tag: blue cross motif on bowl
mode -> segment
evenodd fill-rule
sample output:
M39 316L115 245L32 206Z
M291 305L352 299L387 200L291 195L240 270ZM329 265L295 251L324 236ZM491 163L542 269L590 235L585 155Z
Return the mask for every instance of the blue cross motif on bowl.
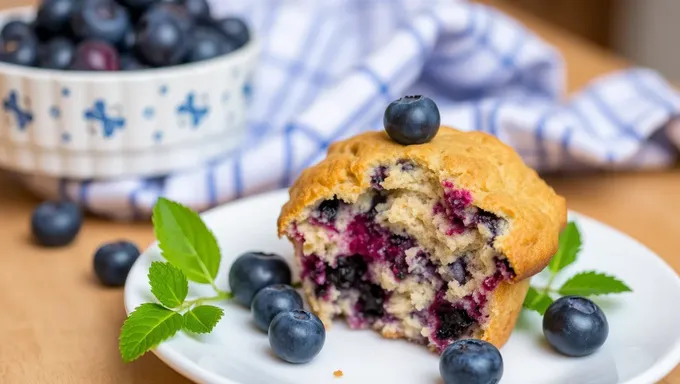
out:
M180 115L184 114L189 115L191 122L192 128L197 128L201 123L204 118L209 112L209 107L199 107L195 105L195 94L192 92L187 95L187 96L185 101L177 107L177 113Z
M97 100L91 109L85 110L84 117L86 121L99 122L103 131L103 136L106 138L112 137L117 130L125 128L125 119L121 117L114 117L107 115L106 106L105 102L102 100Z
M33 121L33 115L31 111L27 109L22 109L19 104L18 97L18 93L12 89L9 94L7 98L3 102L3 107L6 112L14 115L16 120L17 125L20 131L24 131L28 125Z

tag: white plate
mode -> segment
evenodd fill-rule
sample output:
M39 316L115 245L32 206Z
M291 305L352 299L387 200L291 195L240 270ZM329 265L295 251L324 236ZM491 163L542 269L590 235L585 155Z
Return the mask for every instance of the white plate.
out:
M582 215L572 214L582 231L584 247L579 260L565 271L563 279L575 272L590 269L601 270L615 275L630 285L635 292L597 299L608 317L610 333L606 344L596 354L583 358L569 358L557 354L548 347L542 336L540 315L524 310L510 340L501 350L505 362L502 383L541 384L632 383L649 384L661 379L677 365L680 357L680 278L661 259L641 244L619 232ZM250 312L233 303L226 303L224 316L212 334L199 337L181 333L158 347L154 352L160 359L185 376L200 383L245 384L367 384L388 383L441 384L438 372L438 357L424 348L404 341L383 339L371 331L351 331L339 320L328 333L324 349L310 364L292 366L277 359L270 350L267 337L251 324ZM214 209L203 216L216 235L222 250L222 264L217 284L227 288L226 278L231 261L243 252L253 250L276 252L288 258L292 256L292 245L276 236L276 221L280 208L287 199L287 192L280 191L242 200ZM144 302L153 301L147 281L147 272L151 262L160 259L159 249L155 245L142 255L133 267L125 286L125 304L128 312ZM192 284L189 295L210 294L201 290L202 286ZM332 375L335 370L342 370L344 375L340 380Z

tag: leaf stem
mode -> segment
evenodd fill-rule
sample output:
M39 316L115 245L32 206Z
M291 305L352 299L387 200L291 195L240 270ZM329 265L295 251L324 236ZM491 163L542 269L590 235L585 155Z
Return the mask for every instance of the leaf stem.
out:
M543 295L547 295L548 293L552 293L556 292L552 289L552 285L557 275L557 273L555 272L551 272L551 275L545 287L541 288L535 288L543 293L541 294Z
M531 286L535 289L543 294L552 293L558 293L558 290L550 288L549 286L543 287Z
M180 312L190 309L193 307L201 305L205 303L210 302L225 300L231 299L234 296L229 292L222 291L216 288L217 295L209 297L200 297L196 299L186 301L176 310Z

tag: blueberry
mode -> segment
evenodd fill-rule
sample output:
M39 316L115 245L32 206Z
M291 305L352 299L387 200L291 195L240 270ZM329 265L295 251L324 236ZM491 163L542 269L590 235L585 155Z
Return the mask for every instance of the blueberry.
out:
M465 309L454 307L451 304L447 303L438 307L435 312L436 317L439 319L439 326L435 334L436 337L441 340L449 340L460 337L466 333L471 326L475 324L475 320L471 317Z
M77 46L71 69L85 71L116 71L120 69L120 59L117 50L111 45L105 42L96 40L86 40Z
M335 219L340 207L340 201L336 198L329 200L325 200L319 205L318 209L319 215L321 220L327 223L332 223Z
M543 320L543 331L548 342L559 352L568 356L585 356L594 352L602 346L607 338L609 329L607 320L602 310L594 303L587 298L575 296L565 296L552 303L545 313Z
M211 20L211 12L209 4L206 0L183 0L182 3L192 17L197 20L203 21L207 21Z
M464 258L460 257L453 263L448 266L454 278L460 285L464 285L466 283L470 276L469 272L467 270L467 264Z
M124 37L120 41L117 46L121 52L127 52L132 51L134 47L136 42L136 32L133 28L129 28L125 33Z
M124 71L128 71L148 69L149 67L140 61L133 55L129 54L126 54L121 57L120 61L121 65L121 69Z
M209 27L199 26L192 31L190 37L190 47L187 59L188 62L196 62L214 58L232 51L237 48L234 43L227 39L217 30Z
M250 34L249 29L245 22L241 18L235 17L227 17L215 21L215 25L226 35L226 37L233 41L238 48L246 44L250 39Z
M163 14L151 11L143 17L138 26L137 39L135 50L137 55L147 63L151 65L160 67L176 65L182 62L186 56L188 44L188 34L184 29L176 18L164 16Z
M434 138L438 131L440 126L440 116L439 111L435 103L429 98L418 95L419 96L409 96L403 97L389 104L385 111L383 121L385 129L390 138L398 143L403 145L422 144L428 142Z
M149 8L142 16L138 25L138 29L142 29L146 23L153 21L172 19L182 30L186 35L195 27L195 21L185 6L177 2L161 2L163 3L156 4Z
M499 382L503 374L503 362L501 354L495 346L485 341L473 339L464 339L455 342L448 346L441 355L439 365L440 374L445 384L494 384Z
M132 266L139 256L140 252L136 245L126 241L118 241L102 245L95 253L93 263L93 269L100 282L104 285L109 286L123 286Z
M70 68L75 52L75 47L71 40L63 37L56 37L41 46L38 52L38 66L44 68L64 70Z
M80 209L76 204L69 202L44 202L33 211L31 219L31 228L34 239L41 245L46 246L55 247L67 245L73 241L79 232L82 225L82 215Z
M13 20L4 25L0 33L1 38L4 40L19 40L25 37L34 37L34 33L30 25L23 21L17 20Z
M267 332L272 321L275 316L282 312L303 308L303 300L297 291L292 286L281 284L277 284L263 288L254 296L251 307L252 312L255 324L262 330Z
M119 44L124 37L131 24L129 15L126 9L112 0L83 0L83 4L74 14L71 20L71 26L76 37L81 40L88 39L94 39L101 40L114 45Z
M71 33L70 22L71 18L78 8L81 0L44 0L38 9L35 22L35 28L38 34L43 38L49 38L61 35L67 35Z
M314 314L304 310L300 309L292 311L281 312L273 319L269 328L269 339L270 345L274 352L282 359L290 363L307 363L317 356L323 347L325 340L325 329L323 324L319 318Z
M256 293L261 289L267 286L277 284L291 284L291 271L288 265L282 257L277 255L259 252L249 252L239 256L232 265L229 272L229 279L230 287L236 301L245 306L250 308L252 300Z
M142 10L146 9L154 4L158 2L158 0L118 0L119 3L124 6L131 10Z
M36 38L31 36L26 36L19 39L14 39L0 40L0 61L25 66L31 66L35 65L38 53L38 43Z

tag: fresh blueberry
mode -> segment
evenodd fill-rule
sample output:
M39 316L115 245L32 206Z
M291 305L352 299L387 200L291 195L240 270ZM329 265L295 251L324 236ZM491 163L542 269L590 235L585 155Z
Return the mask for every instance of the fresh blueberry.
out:
M501 354L495 346L485 341L474 339L464 339L455 342L448 346L441 355L439 365L440 374L445 384L494 384L499 382L503 374L503 360Z
M192 30L195 25L195 21L185 6L178 2L161 2L150 7L141 18L137 29L142 29L146 23L153 21L172 19L182 30L186 35Z
M82 6L74 14L71 20L71 26L76 37L81 40L90 39L102 40L114 45L118 44L122 41L131 25L129 15L126 9L112 0L83 0Z
M303 308L303 300L297 291L292 286L281 284L277 284L263 288L254 296L251 307L252 312L255 324L262 330L267 332L272 321L275 316L282 312Z
M225 38L221 32L213 28L204 26L198 26L191 32L190 41L190 47L187 59L188 62L196 62L214 58L232 51L237 48L233 42Z
M270 345L274 352L282 359L290 363L307 363L317 356L323 347L325 340L325 329L323 324L319 318L312 313L301 309L283 312L275 316L270 325L269 330L269 339Z
M118 0L119 3L129 9L134 10L144 10L148 8L154 4L160 1L156 0Z
M117 50L111 45L105 42L96 40L86 40L77 46L71 69L85 71L116 71L120 69L120 59Z
M250 309L252 300L256 293L264 287L276 284L291 284L291 271L288 265L282 257L277 255L259 252L249 252L239 256L232 265L229 272L229 279L230 287L236 301Z
M139 61L134 55L126 54L121 56L120 63L121 61L121 69L124 71L131 71L138 70L147 69L150 67Z
M440 124L440 113L435 103L429 98L418 95L403 97L389 104L385 111L383 121L385 129L390 138L400 144L404 145L421 144L426 143L433 139L439 130Z
M248 42L250 38L250 34L249 29L245 22L241 18L235 17L227 17L215 21L215 23L220 30L231 40L239 47L243 46Z
M75 47L71 40L63 37L56 37L41 46L38 52L38 66L44 68L64 70L70 68L75 52Z
M95 253L93 263L93 269L100 282L104 285L109 286L123 286L130 270L140 254L140 252L136 245L126 241L118 241L102 245Z
M24 21L16 20L12 20L3 26L0 35L3 40L19 40L25 37L34 37L34 33L30 25Z
M186 56L188 44L188 34L183 28L180 23L176 18L164 16L158 11L151 11L143 17L138 26L137 39L135 49L137 55L147 63L153 66L162 67L175 65L181 63Z
M44 0L39 7L37 13L35 23L35 29L41 38L51 38L60 35L67 35L71 33L70 22L72 16L78 8L81 0Z
M597 305L587 298L575 296L565 296L552 303L545 313L543 320L543 331L548 342L559 352L568 356L585 356L594 352L602 346L607 338L609 329L607 320L603 312Z
M73 241L79 232L82 225L82 215L80 209L76 204L69 202L44 202L33 211L31 219L31 228L34 239L41 245L46 246L55 247L67 245Z
M26 36L19 39L14 39L0 40L0 61L25 66L31 66L35 65L38 53L38 43L36 38L31 36Z
M136 32L134 28L129 28L126 32L122 40L118 44L117 46L121 52L129 52L134 49L136 41Z
M182 3L192 17L197 20L203 21L207 21L211 20L211 12L209 4L206 0L183 0Z

